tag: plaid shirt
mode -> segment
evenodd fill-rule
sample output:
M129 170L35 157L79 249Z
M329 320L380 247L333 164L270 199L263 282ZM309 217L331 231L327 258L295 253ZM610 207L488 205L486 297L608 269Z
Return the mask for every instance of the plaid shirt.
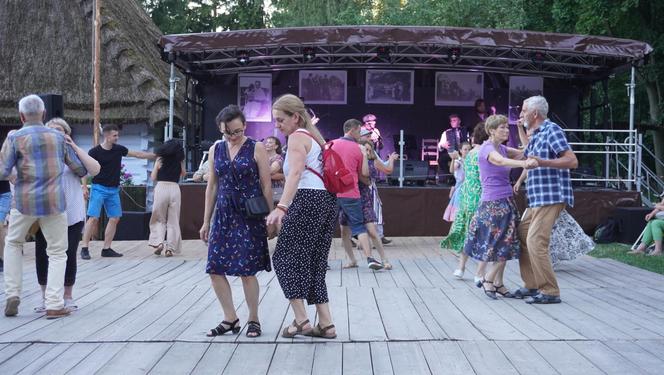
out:
M571 207L573 206L574 202L569 169L559 169L553 168L539 167L527 171L527 189L528 203L529 207L537 207L561 203L565 203ZM536 156L542 159L553 159L558 158L561 153L571 149L567 141L564 133L560 126L552 122L547 119L535 132L532 136L526 148L525 153L526 156Z
M6 179L15 167L17 171L17 177L14 194L16 209L24 215L35 216L47 216L64 212L66 207L63 180L63 175L66 165L78 176L85 176L87 172L72 148L66 145L64 138L59 132L47 128L39 123L34 124L26 124L20 129L9 134L0 151L0 179Z

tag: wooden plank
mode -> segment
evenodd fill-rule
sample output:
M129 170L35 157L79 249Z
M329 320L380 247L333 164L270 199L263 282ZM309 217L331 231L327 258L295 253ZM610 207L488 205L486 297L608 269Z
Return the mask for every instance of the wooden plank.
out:
M111 375L120 374L144 374L150 371L153 367L163 356L168 350L173 343L128 343L110 360L102 367L98 370L97 374L107 374Z
M261 300L259 306L259 313L261 313L262 336L251 339L255 342L273 342L280 336L286 314L289 309L289 305L288 300L285 299L283 292L278 286L272 285L265 290L265 294Z
M392 260L393 269L390 272L393 279L397 286L398 287L415 287L414 284L400 260Z
M56 344L46 344L36 343L18 352L0 364L3 374L15 374L27 367L35 360L47 354L51 350L56 347Z
M358 259L358 267L354 268L347 268L341 270L341 285L348 288L355 287L359 287L360 285L359 277L358 272L358 268L365 265Z
M374 374L393 374L392 361L390 354L390 350L387 342L371 342L370 345L371 362L372 364Z
M494 342L475 342L465 341L458 344L468 360L472 365L475 373L480 375L487 374L517 374L519 373L513 366Z
M370 348L368 343L345 343L343 346L343 369L342 373L345 375L361 375L372 374L372 362Z
M342 360L343 348L341 343L326 343L322 344L314 344L315 350L313 358L313 364L311 374L314 375L342 375L343 358Z
M458 286L458 283L454 283L454 282L443 275L435 268L431 264L427 258L423 258L419 259L415 259L414 263L418 268L422 274L426 277L431 285L435 287L442 288L454 288Z
M178 340L178 337L184 333L198 318L203 312L220 307L212 288L208 287L200 298L188 306L184 305L182 307L185 311L164 329L151 339L158 341L171 341ZM216 324L215 324L207 329L213 328ZM205 329L204 327L200 327L201 331ZM205 331L198 333L204 335ZM190 341L196 341L195 338Z
M278 344L276 349L272 358L268 373L274 375L296 375L298 374L307 375L311 374L315 349L315 345Z
M140 305L126 314L105 327L94 333L90 338L94 338L95 341L127 341L138 332L145 327L150 325L164 313L171 310L190 290L187 288L163 288Z
M100 345L87 356L76 364L68 373L74 375L87 375L95 373L103 366L107 364L119 351L127 345L126 343L105 343Z
M402 266L408 275L415 287L421 288L440 287L440 285L433 285L418 266L410 259L401 259L400 262Z
M375 274L383 272L388 272L386 271L375 271L366 267L358 267L357 270L359 281L359 286L364 287L377 287L378 285Z
M438 324L451 339L460 340L486 340L486 338L449 299L444 293L437 289L418 289L417 292L420 296Z
M328 265L330 266L330 270L327 270L326 275L326 283L328 287L340 287L342 284L342 269L341 271L342 263L340 260L329 260Z
M14 343L12 344L8 344L0 350L0 365L11 358L27 348L32 344L26 343Z
M437 322L433 315L415 289L411 288L405 288L404 290L411 302L413 307L417 312L420 318L433 338L439 340L449 339L449 337Z
M347 288L332 287L328 287L328 296L330 301L329 305L333 323L335 326L337 337L336 341L350 341L349 319L347 295L346 296ZM314 339L314 341L330 342L327 339Z
M76 365L87 357L100 346L100 344L94 343L77 343L70 346L56 358L40 369L40 373L52 375L63 375L70 371Z
M559 337L549 332L547 324L543 322L539 322L529 319L528 314L531 310L525 311L523 305L516 305L515 301L501 298L495 303L489 303L485 305L490 308L492 312L503 318L504 320L509 321L511 325L519 330L524 335L533 340L554 340L559 338ZM481 296L476 294L476 298L484 298L483 293Z
M207 350L210 344L206 343L197 343L175 342L150 371L150 373L157 374L188 374L194 369Z
M264 344L260 345L252 344L238 344L238 345L226 367L223 372L223 374L240 374L245 375L266 374L270 365L271 360L275 351L276 344Z
M474 370L456 341L452 342L448 341L442 342L437 342L421 342L420 345L430 370L433 375L458 375L473 374Z
M477 298L476 294L481 292L473 292L466 290L455 290L442 291L447 295L450 300L464 315L479 330L487 337L494 340L525 340L528 338L510 323L508 316L504 318L492 312L491 305L501 303L501 301L490 300L489 298Z
M193 375L215 375L220 374L227 365L237 346L237 344L231 343L211 343L207 350L191 373Z
M541 342L530 342L531 346L554 368L560 373L565 374L581 374L585 375L598 374L604 373L565 342Z
M193 342L212 341L213 339L206 336L209 330L217 326L223 319L223 313L219 302L212 291L213 298L203 310L193 319L191 319L191 324L177 336L177 341L188 341ZM245 300L241 286L231 286L234 305L236 309ZM224 336L231 337L233 341L237 335L232 334L232 332L228 332Z
M520 374L536 374L540 375L557 374L556 370L543 359L535 349L530 346L528 342L522 341L497 341L497 345L508 359L512 365Z
M29 365L21 370L18 374L27 374L44 373L40 370L51 362L58 358L62 353L66 352L70 348L72 344L34 344L37 345L47 345L51 348L49 350L41 355L34 358L30 361Z
M430 374L427 362L418 342L389 342L388 345L394 373L399 374L419 374L426 375Z
M421 319L417 311L413 306L405 291L399 288L379 288L374 290L374 294L386 333L389 340L428 340L433 339L433 337Z
M608 374L635 374L640 372L638 367L637 367L622 356L600 342L581 341L577 342L569 342L569 345L586 358L602 371Z
M199 303L209 289L210 288L201 286L199 287L188 288L187 294L180 299L177 303L168 310L161 313L150 323L143 328L136 331L129 339L129 341L148 341L154 338L165 330L186 312L198 303Z
M351 340L356 341L382 341L388 339L384 329L379 311L374 297L373 290L368 288L353 288L347 290L349 323Z
M639 367L640 371L650 374L660 374L664 365L664 360L660 358L660 356L648 352L633 342L623 341L606 341L604 344L628 360L633 364Z

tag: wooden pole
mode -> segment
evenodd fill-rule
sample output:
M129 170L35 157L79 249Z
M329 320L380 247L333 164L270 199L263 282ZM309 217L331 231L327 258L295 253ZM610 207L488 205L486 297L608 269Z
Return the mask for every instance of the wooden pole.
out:
M101 0L95 0L94 27L94 48L93 71L93 106L94 110L93 129L93 139L94 145L99 145L100 112L100 92L101 88L100 77L100 73L101 35Z

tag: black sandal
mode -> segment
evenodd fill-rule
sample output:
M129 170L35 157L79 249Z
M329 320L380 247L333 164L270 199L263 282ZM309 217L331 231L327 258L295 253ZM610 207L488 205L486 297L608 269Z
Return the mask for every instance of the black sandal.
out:
M249 321L247 324L247 329L246 336L252 338L258 337L262 335L261 327L260 323L255 321Z
M227 332L231 331L235 334L239 333L241 327L237 324L239 324L239 319L234 320L236 321L230 322L223 320L218 326L210 330L211 331L205 335L208 337L213 337L225 334Z
M484 280L482 282L482 286L481 286L485 294L486 295L490 298L496 300L497 300L496 291L495 287L494 286L494 290L487 290L484 286L484 284L492 284L493 286L493 282L492 281L488 281Z
M496 286L494 284L495 292L501 295L502 297L507 298L514 298L514 296L504 285Z

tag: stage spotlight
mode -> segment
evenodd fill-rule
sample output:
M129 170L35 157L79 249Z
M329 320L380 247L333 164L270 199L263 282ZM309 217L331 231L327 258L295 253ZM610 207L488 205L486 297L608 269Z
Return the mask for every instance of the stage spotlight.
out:
M540 63L544 62L546 58L544 53L537 51L539 52L534 52L531 57L532 62L535 63Z
M452 63L456 63L460 57L461 55L461 49L457 47L455 47L449 49L448 54L449 58Z
M237 51L236 55L237 61L239 64L243 65L247 65L249 61L249 55L248 51Z
M387 60L390 58L390 47L386 46L378 46L376 50L376 56L379 58Z
M305 62L308 62L314 59L316 55L313 47L307 47L303 48L303 57Z

